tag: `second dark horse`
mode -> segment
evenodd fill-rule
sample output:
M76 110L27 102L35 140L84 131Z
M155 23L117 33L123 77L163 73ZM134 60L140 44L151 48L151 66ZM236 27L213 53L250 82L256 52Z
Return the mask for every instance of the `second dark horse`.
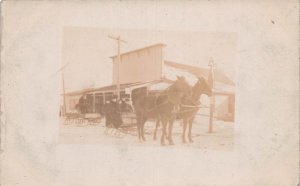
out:
M175 108L179 107L182 101L182 98L191 95L191 88L187 82L185 81L184 77L177 77L177 80L168 88L161 94L156 96L148 96L142 93L133 94L133 105L135 110L137 121L137 127L139 140L145 141L144 128L145 122L150 118L158 118L162 123L163 130L161 138L161 145L165 145L165 139L167 123L175 116L174 111ZM169 133L168 138L169 144L173 144L171 133ZM169 131L172 131L170 124Z
M180 109L176 116L176 117L171 118L169 126L171 129L175 119L182 119L183 121L183 125L182 140L184 144L186 142L185 135L187 127L187 125L189 129L188 132L188 136L189 142L193 142L192 137L191 130L192 132L192 126L194 119L196 116L200 108L200 98L202 94L204 94L208 96L212 96L212 91L206 80L202 77L198 79L197 83L193 86L192 91L192 95L184 98L181 105L180 104ZM157 128L158 128L160 121L161 120L157 119L156 125L154 133L154 141L156 138ZM169 131L169 135L171 132L173 131Z

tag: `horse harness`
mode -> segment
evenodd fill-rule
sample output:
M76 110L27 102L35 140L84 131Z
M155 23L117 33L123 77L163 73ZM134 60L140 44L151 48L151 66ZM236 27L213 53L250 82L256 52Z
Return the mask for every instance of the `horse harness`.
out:
M155 100L154 103L155 103L153 108L147 110L146 113L148 113L152 111L157 109L158 107L166 104L171 103L175 105L177 104L173 103L175 102L171 100L169 94L165 93L166 94L160 94L152 95L155 96ZM158 98L161 96L167 96L167 100L162 103L159 103L158 105ZM170 86L167 90L168 91L170 90ZM151 96L147 96L150 97L151 97Z

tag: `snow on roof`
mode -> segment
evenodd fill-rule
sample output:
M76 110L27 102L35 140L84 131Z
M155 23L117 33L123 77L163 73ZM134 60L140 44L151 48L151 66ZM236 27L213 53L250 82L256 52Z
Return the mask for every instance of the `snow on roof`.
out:
M167 61L165 59L164 64L165 66L169 66L173 67L177 69L181 69L191 73L195 75L195 76L202 77L200 76L205 77L207 78L209 75L209 69L207 68L198 67L190 65L183 64L169 61ZM232 80L219 70L215 69L214 76L216 82L221 82L221 83L233 86L235 86L235 84Z
M166 78L174 81L177 79L177 76L181 76L185 77L186 81L192 86L198 81L198 78L194 75L193 74L181 69L180 69L165 65L163 69L163 73Z
M165 82L160 82L149 86L149 91L158 91L165 90L172 84Z
M169 66L165 65L167 66L164 66L163 73L167 79L176 80L177 78L177 76L181 76L185 77L186 81L192 86L198 81L198 77L193 74L193 73L186 71L183 69L181 69ZM224 82L215 81L214 84L213 92L225 93L234 93L235 91L235 87L227 84L222 83ZM204 78L207 80L207 79L205 76Z
M148 90L155 91L159 91L164 90L170 86L173 82L167 79L161 78L163 79L147 82L131 86L127 86L129 87L125 88L125 92L129 92L128 93L135 89L144 87L148 87Z

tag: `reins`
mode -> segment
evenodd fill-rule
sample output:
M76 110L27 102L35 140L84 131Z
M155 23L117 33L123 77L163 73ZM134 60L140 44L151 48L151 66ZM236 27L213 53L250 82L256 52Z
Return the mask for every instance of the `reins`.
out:
M182 111L179 111L177 114L189 112L194 111L196 111L196 109L205 108L209 108L209 107L205 105L203 106L200 105L204 105L200 103L199 105L193 105L181 104L180 107L183 108L181 107L186 108L190 108Z
M178 113L178 114L183 113L192 112L190 111L195 111L201 108L209 108L208 106L204 105L201 103L200 103L196 105L190 104L186 104L185 105L184 100L182 104L180 104L180 108L181 108L179 112ZM192 98L194 97L192 96L189 98L193 100L190 101L196 101ZM200 100L200 98L201 92L199 95L199 98L195 100ZM182 109L182 108L188 108L183 110Z

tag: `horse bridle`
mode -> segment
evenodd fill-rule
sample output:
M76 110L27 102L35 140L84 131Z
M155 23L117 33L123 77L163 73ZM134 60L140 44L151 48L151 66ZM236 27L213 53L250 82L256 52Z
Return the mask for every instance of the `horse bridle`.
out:
M191 108L183 111L177 112L180 113L184 113L192 111L195 111L196 109L203 108L208 108L208 107L204 105L205 106L200 106L203 104L200 103L196 105L186 104L182 103L184 104L180 104L180 107L187 108ZM202 84L201 86L203 86ZM192 95L191 97L193 97ZM193 99L192 101L194 101Z

